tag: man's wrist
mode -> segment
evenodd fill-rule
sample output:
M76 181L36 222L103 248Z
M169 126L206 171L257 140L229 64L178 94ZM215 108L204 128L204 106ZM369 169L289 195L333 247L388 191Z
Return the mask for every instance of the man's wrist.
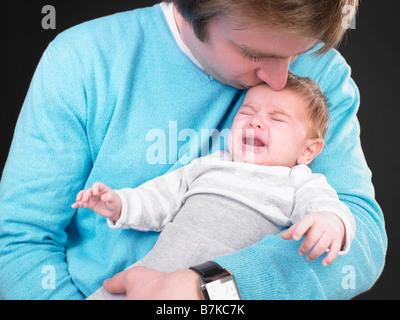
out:
M191 287L195 288L195 296L196 296L198 300L204 300L204 296L201 290L199 280L199 275L194 271L190 269L186 269L188 270L185 270L187 274L187 280L189 283Z

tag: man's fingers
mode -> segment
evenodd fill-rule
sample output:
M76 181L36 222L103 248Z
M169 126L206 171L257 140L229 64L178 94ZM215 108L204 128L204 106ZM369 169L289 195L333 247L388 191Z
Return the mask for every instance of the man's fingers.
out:
M117 294L118 293L125 293L126 289L124 284L125 276L125 271L122 272L117 274L113 277L104 281L103 286L108 292Z

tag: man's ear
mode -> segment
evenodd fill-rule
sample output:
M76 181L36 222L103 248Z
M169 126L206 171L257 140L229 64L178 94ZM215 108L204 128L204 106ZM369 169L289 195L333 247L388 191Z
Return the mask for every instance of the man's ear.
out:
M301 164L306 165L310 164L315 157L323 150L324 144L323 139L319 138L316 138L312 139L307 139L305 148L300 156L297 160L297 164L299 165Z

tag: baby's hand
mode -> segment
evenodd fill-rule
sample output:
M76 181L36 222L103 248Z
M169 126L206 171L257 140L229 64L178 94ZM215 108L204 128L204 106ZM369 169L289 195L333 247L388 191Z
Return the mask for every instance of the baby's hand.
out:
M102 216L110 219L116 222L120 217L121 213L122 203L120 198L114 190L100 182L95 182L91 188L79 192L76 197L76 201L71 207L75 209L83 207L91 209Z
M321 256L329 248L329 252L323 260L322 263L325 267L334 261L343 245L345 237L345 228L341 219L336 215L330 212L318 212L308 214L282 234L282 238L286 240L293 239L297 241L305 234L306 236L299 249L299 254L303 255L310 251L307 256L307 260L311 261Z

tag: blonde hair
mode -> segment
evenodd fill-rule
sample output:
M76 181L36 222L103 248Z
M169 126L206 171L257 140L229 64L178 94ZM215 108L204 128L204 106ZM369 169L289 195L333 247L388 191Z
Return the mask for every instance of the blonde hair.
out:
M301 77L295 75L289 72L287 82L284 88L293 92L305 99L308 104L309 112L309 116L312 122L312 138L317 138L324 139L328 130L329 124L329 109L327 99L318 83L309 78Z
M298 34L312 38L324 43L324 44L315 54L323 54L338 44L342 38L346 30L343 24L344 15L343 10L351 6L357 11L359 0L189 0L165 0L165 2L173 2L179 11L186 20L190 22L197 37L202 41L207 40L207 26L209 22L218 17L228 17L233 19L237 19L238 27L242 28L263 27L272 27L286 32Z

